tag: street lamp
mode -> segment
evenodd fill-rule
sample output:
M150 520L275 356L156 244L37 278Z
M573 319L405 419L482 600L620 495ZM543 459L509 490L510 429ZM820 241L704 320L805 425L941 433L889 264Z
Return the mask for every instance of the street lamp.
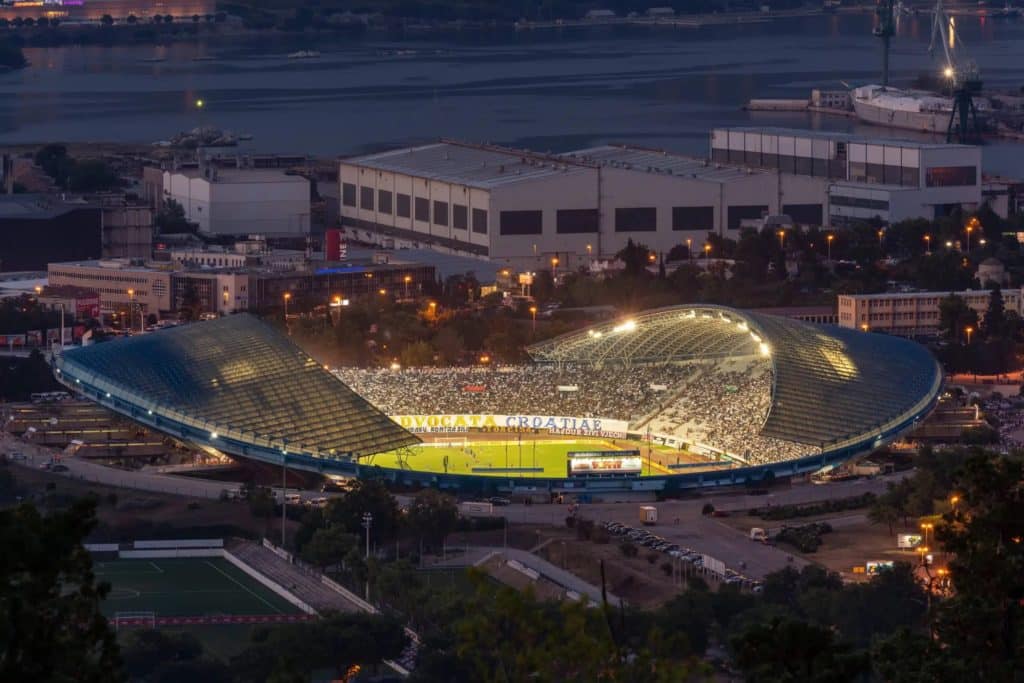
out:
M283 294L284 310L284 317L286 325L286 329L288 330L288 334L290 335L290 328L288 325L288 304L292 296L290 292L286 292Z
M931 249L930 247L931 237L929 234L925 234L923 238L926 244L926 253L931 256Z
M709 243L705 243L704 248L705 259L708 259L709 257L710 252L712 248L710 244Z
M592 255L592 247L591 243L586 245L586 249L588 256L588 261Z
M924 543L927 544L928 542L928 533L934 529L934 525L931 523L921 523L920 527L922 530L924 539Z
M686 242L687 248L688 260L692 261L692 239L687 237Z
M949 501L951 505L954 509L955 510L957 506L960 501L960 497L958 495L954 495L950 497Z
M879 241L880 249L884 250L883 240L884 238L884 230L882 229L878 229L877 234Z
M777 232L777 233L780 243L780 249L784 249L785 230L781 229Z
M129 298L128 317L128 331L131 332L133 324L133 311L135 290L132 288L128 288L127 293Z
M369 511L362 514L362 525L366 531L366 551L365 558L367 562L367 576L365 586L365 599L369 601L369 570L368 563L370 551L370 532L373 519L373 515Z
M862 323L861 326L861 330L866 333L869 329L869 327L868 323Z
M830 264L832 260L831 257L831 245L835 238L834 234L828 234L826 238L827 244L828 261Z
M535 336L536 333L536 320L537 306L530 306L529 310L531 314L532 318L532 331Z
M969 346L971 342L971 336L974 330L972 326L966 326L965 331L967 339L967 345Z
M657 255L653 252L649 253L648 258L649 263L655 263L657 259Z
M412 279L411 275L405 275L403 279L404 285L404 295L407 300L409 293L409 285Z

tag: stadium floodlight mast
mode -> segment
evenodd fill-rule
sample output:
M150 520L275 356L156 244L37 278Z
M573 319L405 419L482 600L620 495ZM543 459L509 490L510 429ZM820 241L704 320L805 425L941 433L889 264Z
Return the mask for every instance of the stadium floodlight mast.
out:
M362 514L362 525L366 531L366 541L365 558L368 564L370 550L370 532L373 519L373 515L369 511ZM368 571L365 586L365 599L369 601L369 582Z

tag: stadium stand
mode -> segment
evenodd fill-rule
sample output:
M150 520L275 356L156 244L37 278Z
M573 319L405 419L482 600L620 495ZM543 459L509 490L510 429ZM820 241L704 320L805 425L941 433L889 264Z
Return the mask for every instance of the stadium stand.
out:
M122 340L68 350L57 359L57 377L75 389L92 389L94 397L115 410L128 410L130 418L145 413L158 419L250 446L327 457L377 453L417 443L417 439L340 382L282 334L246 313L213 321L179 326Z

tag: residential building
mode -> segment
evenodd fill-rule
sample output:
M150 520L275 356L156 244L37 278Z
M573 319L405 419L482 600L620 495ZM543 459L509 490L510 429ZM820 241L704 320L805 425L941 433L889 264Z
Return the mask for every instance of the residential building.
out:
M940 302L951 294L947 292L912 292L902 293L891 292L876 294L838 295L838 310L839 326L911 337L935 335L940 330ZM991 291L981 289L956 292L981 319L988 309ZM1005 310L1024 314L1024 289L1002 289Z

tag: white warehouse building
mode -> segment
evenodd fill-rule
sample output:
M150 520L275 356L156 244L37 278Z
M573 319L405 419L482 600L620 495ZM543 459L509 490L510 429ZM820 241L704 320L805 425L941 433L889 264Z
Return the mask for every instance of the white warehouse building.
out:
M770 128L742 128L714 129L711 136L711 159L717 163L747 166L824 179L830 182L826 200L830 208L826 225L837 227L878 217L886 224L914 218L934 219L947 214L954 208L976 209L982 200L982 148L975 146L859 137L842 133Z
M198 224L200 232L211 235L231 235L292 236L309 234L310 228L310 184L307 178L275 169L233 168L217 168L205 165L201 168L170 170L163 172L163 198L173 200L182 206L188 221Z
M607 145L556 157L525 151L444 141L434 144L343 160L340 165L341 223L349 236L389 246L430 248L476 255L525 269L546 267L557 256L560 266L574 268L592 259L612 257L632 238L661 253L690 240L693 250L700 251L709 232L735 237L744 223L785 209L810 217L809 224L821 224L827 187L825 180L722 165L660 151Z

